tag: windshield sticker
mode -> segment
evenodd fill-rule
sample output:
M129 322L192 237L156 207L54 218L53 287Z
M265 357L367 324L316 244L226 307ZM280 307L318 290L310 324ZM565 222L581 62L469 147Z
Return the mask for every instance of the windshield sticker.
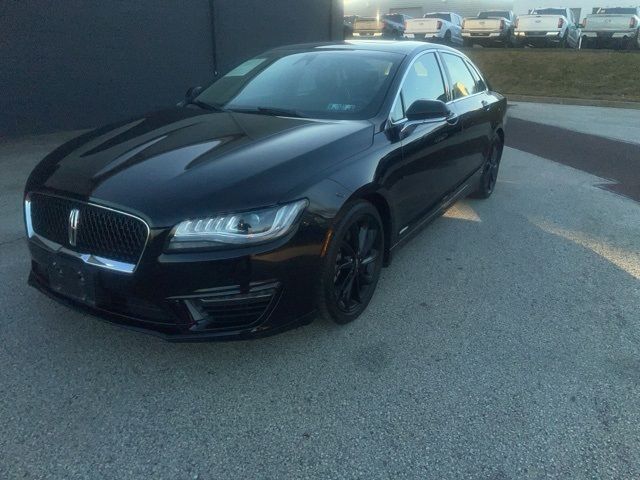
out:
M244 76L258 66L266 61L266 58L255 58L257 59L252 59L245 62L240 65L228 73L226 76L236 77L239 76Z
M327 106L327 110L330 111L339 111L346 112L355 111L356 109L356 105L350 104L344 104L332 103Z

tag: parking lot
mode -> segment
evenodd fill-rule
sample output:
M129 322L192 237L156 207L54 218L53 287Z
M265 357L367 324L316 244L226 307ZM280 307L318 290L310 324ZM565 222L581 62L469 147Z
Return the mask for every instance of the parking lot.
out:
M322 321L276 336L251 342L175 344L115 327L57 304L26 285L29 264L21 214L21 195L27 173L42 156L73 134L53 134L0 143L0 306L0 478L132 478L144 475L172 478L467 478L490 479L585 478L631 479L640 477L640 145L640 111L520 104L512 106L506 149L495 194L488 201L462 200L396 253L367 312L354 323L340 327Z

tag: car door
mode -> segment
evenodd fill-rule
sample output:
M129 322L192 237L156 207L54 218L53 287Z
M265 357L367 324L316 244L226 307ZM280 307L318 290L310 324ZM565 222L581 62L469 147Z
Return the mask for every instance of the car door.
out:
M452 41L458 45L462 45L463 41L461 32L462 28L462 21L461 17L456 14L452 14L452 20L454 24Z
M491 136L491 116L492 100L486 93L486 87L478 74L463 57L454 53L441 51L439 54L446 71L452 98L450 102L450 107L458 116L463 130L459 147L461 150L460 155L456 156L458 162L455 167L456 186L462 183L483 164L490 146Z
M581 30L577 26L577 22L574 15L572 10L568 8L567 14L567 18L569 22L568 27L568 41L569 45L573 48L577 48L578 47L581 34Z
M460 124L455 116L448 119L420 122L410 122L404 117L404 113L415 100L448 100L446 85L439 60L434 52L428 52L416 58L408 68L390 118L390 122L397 131L401 132L402 160L386 173L385 183L395 207L397 220L400 230L418 219L442 199L456 181L455 167L459 150L458 144L462 133Z

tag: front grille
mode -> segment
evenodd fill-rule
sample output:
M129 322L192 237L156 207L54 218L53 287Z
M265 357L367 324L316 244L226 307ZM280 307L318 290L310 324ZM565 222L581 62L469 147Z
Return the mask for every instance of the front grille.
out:
M142 254L148 235L148 228L143 221L135 217L103 207L54 196L39 194L31 194L31 221L34 232L45 238L71 250L130 264L137 264ZM71 246L69 236L69 219L70 213L74 208L79 210L76 244Z

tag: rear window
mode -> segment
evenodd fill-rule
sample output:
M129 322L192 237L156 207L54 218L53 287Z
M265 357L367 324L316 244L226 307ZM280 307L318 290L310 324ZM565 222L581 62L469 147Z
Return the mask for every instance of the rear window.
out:
M383 15L383 18L389 20L393 22L399 23L403 23L404 21L404 17L403 19L402 15L396 14L386 14L388 15Z
M446 21L451 22L451 15L447 13L427 13L429 14L425 14L423 18L440 19Z
M532 14L537 15L551 15L564 16L566 13L566 11L562 9L546 8L548 9L539 9L532 11Z
M480 12L478 16L479 19L503 18L509 18L509 12L505 11L494 11L490 12Z
M601 14L625 14L632 15L636 13L638 11L634 8L602 8L596 13Z

